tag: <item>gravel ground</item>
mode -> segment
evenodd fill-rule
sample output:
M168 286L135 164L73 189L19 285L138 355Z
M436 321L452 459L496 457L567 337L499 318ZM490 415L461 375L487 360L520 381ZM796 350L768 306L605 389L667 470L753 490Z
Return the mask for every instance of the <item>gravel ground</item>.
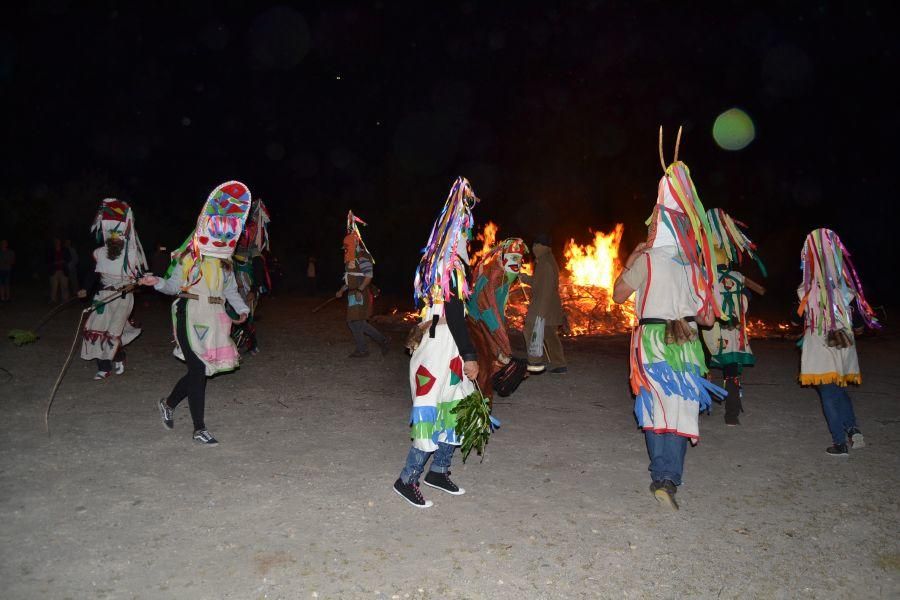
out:
M512 397L496 402L495 414L503 423L483 459L455 464L452 476L468 493L456 498L425 487L435 507L419 511L402 502L391 489L408 449L406 421L410 405L401 329L393 329L395 351L356 362L345 357L352 348L338 302L313 315L314 300L285 296L264 301L259 329L262 353L246 359L239 372L214 378L208 384L207 423L221 445L204 448L193 443L186 401L176 412L176 430L163 430L155 406L185 369L172 357L166 304L147 294L137 305L145 333L129 347L128 372L103 382L92 382L93 365L76 358L55 401L50 439L41 429L44 403L70 343L78 310L65 311L46 328L39 342L22 348L0 343L0 577L3 598L791 598L900 598L897 479L900 433L896 366L900 341L887 334L859 341L865 384L851 392L868 445L844 460L824 454L830 439L815 392L795 385L797 356L790 342L756 341L759 366L747 372L742 426L727 429L719 406L701 421L701 445L688 451L680 512L662 513L648 491L647 455L630 410L625 337L568 340L569 375L531 377ZM36 297L0 307L0 330L31 327L46 307Z

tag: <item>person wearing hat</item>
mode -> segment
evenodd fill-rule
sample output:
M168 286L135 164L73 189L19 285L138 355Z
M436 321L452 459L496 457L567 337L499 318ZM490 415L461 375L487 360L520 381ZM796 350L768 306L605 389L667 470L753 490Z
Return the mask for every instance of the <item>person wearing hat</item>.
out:
M532 252L535 258L534 275L520 274L520 280L532 286L532 293L524 325L525 342L528 348L528 372L541 373L547 368L554 374L563 374L567 372L567 365L557 329L567 323L559 293L559 268L551 248L551 239L549 235L542 233L534 237ZM547 364L543 363L545 352L547 357Z

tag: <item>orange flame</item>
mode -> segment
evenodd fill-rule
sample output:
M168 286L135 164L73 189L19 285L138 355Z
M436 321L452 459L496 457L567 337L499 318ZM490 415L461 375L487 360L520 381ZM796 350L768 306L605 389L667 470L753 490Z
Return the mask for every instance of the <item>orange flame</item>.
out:
M581 246L571 238L565 248L566 268L570 274L569 280L561 285L561 295L573 335L625 332L631 329L635 317L633 299L621 305L614 304L612 298L615 280L623 268L619 256L619 248L625 227L620 222L610 233L594 232L593 244Z
M482 248L472 256L471 264L474 266L479 261L492 249L496 242L496 234L500 227L491 221L488 221L484 226L481 233L476 235L476 240L482 241Z

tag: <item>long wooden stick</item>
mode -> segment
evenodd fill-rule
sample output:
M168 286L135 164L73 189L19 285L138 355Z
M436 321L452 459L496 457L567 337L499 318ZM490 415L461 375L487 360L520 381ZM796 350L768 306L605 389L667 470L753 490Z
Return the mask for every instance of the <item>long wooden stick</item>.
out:
M766 290L763 286L748 278L744 276L744 285L748 288L755 293L759 295L765 295Z
M82 334L82 327L87 316L98 308L112 302L117 299L121 298L139 286L134 282L114 291L113 295L105 297L103 301L88 307L83 310L80 317L69 353L53 387L45 409L44 420L45 430L50 436L49 421L50 412L57 392L74 356L74 353Z
M76 348L81 338L82 327L86 317L92 310L90 307L83 310L77 325L75 335L69 353L53 387L45 409L44 419L45 431L50 436L49 421L50 413L55 396L71 362Z
M312 310L313 313L316 313L331 302L337 299L339 297L333 296L327 300L314 308Z

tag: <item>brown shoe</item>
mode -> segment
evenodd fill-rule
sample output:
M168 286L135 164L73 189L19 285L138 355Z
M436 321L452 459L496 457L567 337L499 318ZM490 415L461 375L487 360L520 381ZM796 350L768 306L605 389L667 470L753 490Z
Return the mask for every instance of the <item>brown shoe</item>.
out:
M650 489L657 501L661 506L672 511L678 511L679 507L675 499L675 495L677 488L674 483L669 480L659 482L655 482L651 483Z

